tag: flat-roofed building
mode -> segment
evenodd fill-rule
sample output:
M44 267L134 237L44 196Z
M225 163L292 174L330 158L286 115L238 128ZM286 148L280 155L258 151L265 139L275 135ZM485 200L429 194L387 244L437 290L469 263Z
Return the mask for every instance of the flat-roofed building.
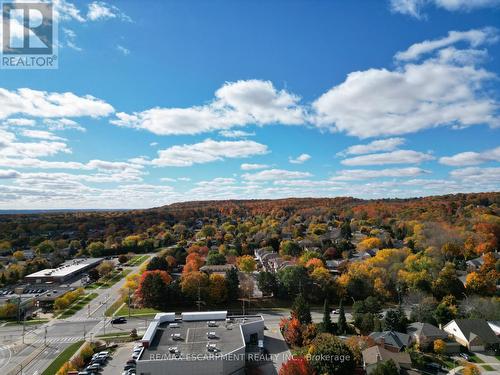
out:
M224 375L245 373L245 362L247 346L251 345L256 348L263 342L264 334L264 321L261 315L249 316L228 316L226 311L183 313L179 317L172 313L162 313L157 315L148 328L142 340L144 347L137 361L137 375L196 375L219 374Z
M75 259L64 262L56 268L46 269L25 276L25 281L28 282L38 284L52 282L62 283L67 281L78 275L82 274L95 267L103 261L103 258L87 258L85 259Z

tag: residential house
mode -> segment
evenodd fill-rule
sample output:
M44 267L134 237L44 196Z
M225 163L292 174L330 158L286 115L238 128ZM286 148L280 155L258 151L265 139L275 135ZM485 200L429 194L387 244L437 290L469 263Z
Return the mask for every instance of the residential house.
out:
M448 339L450 335L446 332L431 324L427 323L416 322L411 324L407 328L407 333L411 336L412 343L417 343L421 350L432 350L433 348L434 341L440 339L446 342L446 348L445 350L447 353L458 352L460 348L456 342L450 342Z
M394 362L398 369L401 374L405 374L409 370L411 369L412 365L411 359L409 354L405 352L394 352L383 348L379 346L374 346L369 348L362 351L363 363L363 367L368 375L372 373L379 363L382 363L391 360Z
M236 268L236 266L232 264L226 264L224 265L205 265L200 268L200 271L203 272L207 273L209 275L214 274L218 274L224 276L225 276L227 271L229 271L234 268Z
M471 351L476 351L480 352L499 347L500 339L497 337L492 329L484 319L455 319L443 327L444 331L452 335L457 342L466 347Z
M477 271L484 263L484 253L482 256L469 260L466 263L468 272L472 272ZM500 253L496 252L491 253L494 255L497 260L500 259Z
M411 344L411 338L409 334L399 332L391 331L384 331L382 332L373 332L369 335L376 343L378 345L390 351L395 352L401 352Z

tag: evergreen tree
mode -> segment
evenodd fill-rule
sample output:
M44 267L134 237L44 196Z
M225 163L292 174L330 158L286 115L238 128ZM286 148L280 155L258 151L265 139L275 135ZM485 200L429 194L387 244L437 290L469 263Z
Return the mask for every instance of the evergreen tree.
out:
M341 234L342 238L346 239L350 239L352 237L352 233L351 228L349 221L346 221L342 224L341 229Z
M400 307L396 309L392 309L388 310L384 319L384 329L388 331L406 332L406 327L408 322L405 313Z
M339 334L345 334L347 331L347 323L343 304L343 300L340 300L339 313L338 325L337 330Z
M228 296L229 301L232 301L237 299L239 295L239 283L238 272L236 268L233 268L227 271L226 272L226 280L227 284Z
M332 333L333 331L333 326L330 315L330 310L328 302L327 298L326 300L325 298L324 305L323 319L321 327L322 332L328 333Z
M306 301L302 294L298 294L294 301L292 308L292 316L299 320L300 324L310 324L312 321L310 310L309 306Z

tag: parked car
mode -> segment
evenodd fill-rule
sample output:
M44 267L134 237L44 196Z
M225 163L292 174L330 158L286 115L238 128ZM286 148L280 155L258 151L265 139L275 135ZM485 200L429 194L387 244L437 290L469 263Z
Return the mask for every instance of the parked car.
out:
M99 364L95 363L93 364L92 364L86 367L85 370L91 372L98 372L100 370L101 366Z
M469 355L468 355L465 353L460 353L459 355L467 361L471 360L470 359Z
M114 318L111 322L113 324L123 324L127 322L127 319L124 317L116 317L118 318Z

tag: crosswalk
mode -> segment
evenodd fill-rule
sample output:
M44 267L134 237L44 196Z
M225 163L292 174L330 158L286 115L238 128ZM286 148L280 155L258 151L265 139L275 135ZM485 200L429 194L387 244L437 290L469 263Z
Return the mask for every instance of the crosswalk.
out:
M45 338L40 338L34 341L33 340L33 344L42 344L46 342L47 344L68 343L73 343L84 339L83 338L82 336L70 336L68 337L47 337L45 342Z
M97 322L101 320L102 319L97 318L79 317L69 317L71 318L61 319L62 320L69 322L80 322L84 321L93 322Z

